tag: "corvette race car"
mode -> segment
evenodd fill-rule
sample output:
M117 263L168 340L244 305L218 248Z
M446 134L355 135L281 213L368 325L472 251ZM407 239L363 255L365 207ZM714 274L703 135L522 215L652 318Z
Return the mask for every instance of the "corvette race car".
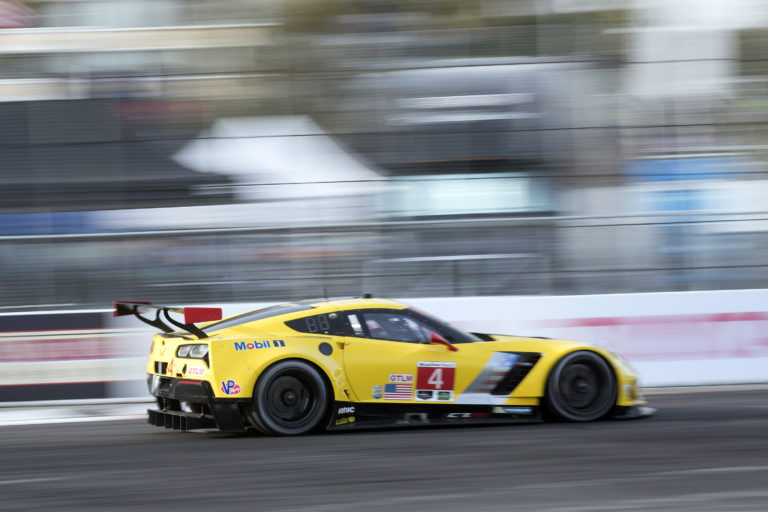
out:
M651 413L638 390L636 375L620 357L597 346L570 341L466 332L403 303L366 296L362 298L308 300L277 305L221 319L221 308L156 306L144 301L115 301L114 316L133 315L165 333L154 335L147 366L149 392L157 399L157 408L148 410L148 423L178 430L211 429L237 433L251 428L270 435L299 435L318 429L338 430L355 428L423 424L463 424L542 420L587 421L610 417L641 417ZM184 315L184 321L177 320L171 313Z

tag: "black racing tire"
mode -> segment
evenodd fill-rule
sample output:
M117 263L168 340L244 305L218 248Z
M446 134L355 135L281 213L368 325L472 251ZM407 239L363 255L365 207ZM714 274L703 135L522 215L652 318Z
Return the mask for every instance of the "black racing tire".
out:
M319 371L309 363L299 360L284 360L276 363L265 370L256 382L253 395L251 419L258 430L268 435L301 435L316 429L327 415L330 394L325 381Z
M603 357L594 352L584 350L567 354L556 364L550 373L547 383L545 401L546 409L554 419L574 422L593 421L604 417L612 410L616 402L617 392L616 377L613 370Z

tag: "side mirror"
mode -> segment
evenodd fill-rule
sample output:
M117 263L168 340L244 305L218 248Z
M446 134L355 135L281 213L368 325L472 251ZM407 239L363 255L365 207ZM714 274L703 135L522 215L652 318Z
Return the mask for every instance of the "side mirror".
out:
M430 337L430 343L446 345L449 350L454 352L458 351L458 348L450 342L438 334L431 330Z

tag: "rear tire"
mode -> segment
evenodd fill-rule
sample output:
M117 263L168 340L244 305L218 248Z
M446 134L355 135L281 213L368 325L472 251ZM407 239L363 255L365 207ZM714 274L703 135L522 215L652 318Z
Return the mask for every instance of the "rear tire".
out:
M617 394L616 377L610 365L598 354L588 351L578 351L566 355L555 365L548 378L545 400L547 411L557 419L576 422L597 420L607 415L615 405Z
M263 372L256 383L254 391L251 417L257 429L266 434L287 435L300 435L311 431L318 427L326 415L329 402L329 393L324 380L317 369L304 361L294 360L287 360L276 363Z

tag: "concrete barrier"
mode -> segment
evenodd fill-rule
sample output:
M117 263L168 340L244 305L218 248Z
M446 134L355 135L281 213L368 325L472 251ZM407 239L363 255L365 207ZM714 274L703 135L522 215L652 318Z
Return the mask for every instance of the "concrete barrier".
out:
M143 390L137 391L137 381L143 374L143 363L137 365L146 351L146 336L151 333L144 328L135 326L120 328L115 325L108 310L76 310L72 311L52 311L0 314L0 403L46 400L82 400L141 395Z
M446 319L469 331L553 337L586 341L606 347L627 359L640 374L644 386L676 386L763 383L768 382L768 290L737 290L733 291L719 291L543 297L494 297L423 299L410 300L411 304Z
M405 299L413 306L450 321L468 331L578 339L604 346L626 358L638 371L644 386L683 386L758 383L768 383L768 290L738 290L670 293L537 297L470 297ZM148 398L145 382L145 358L154 331L130 317L112 318L110 309L0 314L0 403L61 400ZM268 305L264 303L222 304L225 316Z

